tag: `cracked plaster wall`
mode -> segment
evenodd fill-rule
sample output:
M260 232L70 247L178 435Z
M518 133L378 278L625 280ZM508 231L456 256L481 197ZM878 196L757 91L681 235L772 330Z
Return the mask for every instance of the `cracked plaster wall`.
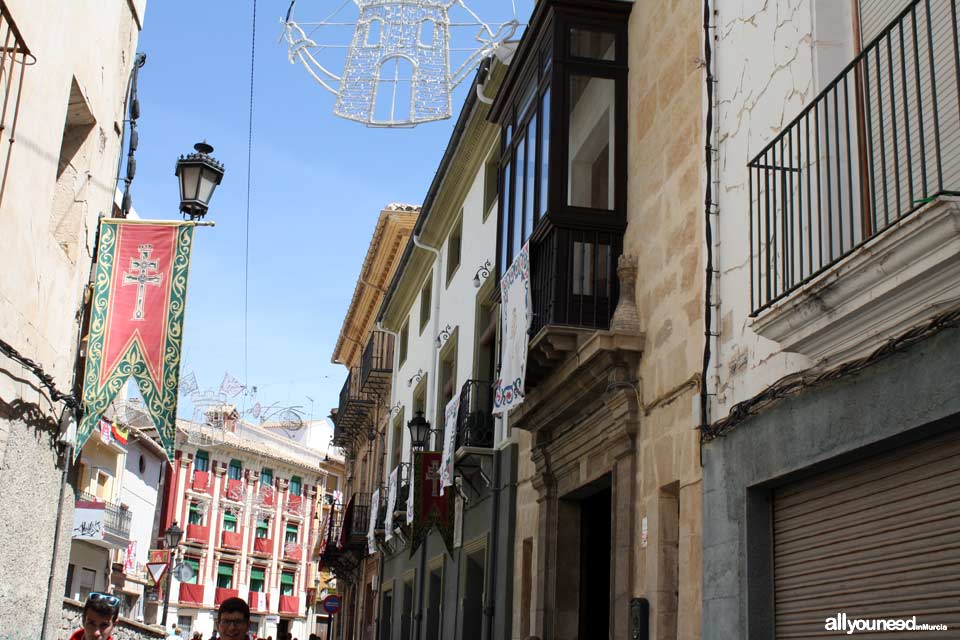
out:
M26 68L18 121L0 212L3 231L0 235L0 337L53 375L59 390L71 390L78 337L78 312L89 272L98 214L113 212L115 174L121 145L124 96L140 29L128 0L77 0L67 3L7 0L5 4L37 63ZM72 522L73 491L67 486L61 520L64 533L56 550L53 544L62 469L56 439L62 403L51 403L31 372L0 356L0 510L8 516L0 527L2 539L23 541L0 551L0 618L10 627L40 638L52 557L56 558L50 592L50 634L59 626ZM79 166L71 166L58 186L58 167L71 88L75 82L94 119ZM55 203L68 218L55 219ZM136 2L141 18L144 1Z
M716 135L719 150L715 172L714 199L719 209L718 238L715 261L720 272L718 294L721 306L714 327L720 331L720 343L711 368L711 387L718 390L710 418L712 422L724 418L734 404L749 399L784 375L812 366L806 357L782 351L779 345L756 334L750 327L749 204L747 163L789 123L852 58L850 3L833 0L745 0L741 2L719 1L711 4L715 10Z

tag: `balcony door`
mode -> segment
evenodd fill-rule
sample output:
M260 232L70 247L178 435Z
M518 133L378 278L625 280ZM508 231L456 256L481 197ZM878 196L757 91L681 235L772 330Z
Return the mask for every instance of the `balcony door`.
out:
M860 51L866 54L858 70L859 80L857 84L860 131L861 174L869 188L864 190L866 202L862 208L865 237L877 233L939 193L960 189L960 110L958 104L957 60L954 39L957 30L950 0L856 0L855 30Z

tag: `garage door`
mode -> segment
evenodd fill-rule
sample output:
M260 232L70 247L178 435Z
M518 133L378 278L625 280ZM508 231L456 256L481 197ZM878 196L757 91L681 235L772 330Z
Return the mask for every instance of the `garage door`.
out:
M948 624L948 632L856 634L852 637L913 638L960 637L960 433L952 433L836 469L775 490L773 517L776 638L851 637L825 632L825 621L841 612L852 618L896 618L917 616L919 622Z

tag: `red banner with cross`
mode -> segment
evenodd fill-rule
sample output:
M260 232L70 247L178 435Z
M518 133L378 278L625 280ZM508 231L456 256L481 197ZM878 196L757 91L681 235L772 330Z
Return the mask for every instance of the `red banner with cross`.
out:
M116 219L101 220L96 277L94 287L83 387L84 415L78 431L77 454L127 380L133 377L143 398L145 408L153 420L169 460L173 461L177 401L181 359L181 342L194 223Z
M452 555L453 549L453 530L454 526L453 492L446 492L446 495L441 495L441 469L442 453L438 451L414 452L413 471L414 513L412 532L411 556L428 535L432 527L437 526L448 552Z

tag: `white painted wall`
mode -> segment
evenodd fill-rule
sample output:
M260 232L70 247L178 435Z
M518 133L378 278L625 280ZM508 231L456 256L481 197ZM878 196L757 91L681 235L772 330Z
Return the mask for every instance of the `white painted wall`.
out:
M127 505L131 513L131 524L129 540L136 542L135 561L137 570L145 570L149 549L154 546L152 538L154 522L160 502L159 495L159 487L162 470L166 464L165 460L148 449L139 442L131 438L127 448L126 461L118 498L119 503ZM144 472L139 471L141 457L144 463Z
M393 381L394 402L403 405L405 421L413 417L413 399L417 384L407 385L411 378L421 369L425 372L434 371L438 351L433 330L435 322L440 330L448 326L458 334L456 378L453 392L457 395L464 382L474 377L473 362L476 331L477 295L486 288L477 289L472 282L479 267L488 259L492 265L496 262L497 205L493 206L485 221L483 208L484 186L484 173L482 163L463 201L461 264L447 286L446 279L447 238L439 248L442 258L433 262L434 283L439 278L439 297L431 301L432 313L437 313L420 333L420 294L416 297L408 310L409 336L407 360L395 370ZM434 428L442 428L443 416L437 416L437 375L427 382L433 389L427 395L426 417ZM410 462L410 434L404 423L401 462ZM392 427L389 431L388 453L394 449ZM481 157L487 158L493 147L482 151ZM388 468L391 458L389 454L385 458ZM388 476L392 469L386 468L384 477ZM490 277L495 277L493 269Z
M742 2L714 1L717 39L714 43L716 90L715 118L719 157L715 170L714 198L720 213L714 222L717 239L714 258L720 272L718 294L720 302L719 315L714 326L720 330L719 348L714 354L708 386L719 389L710 417L712 421L725 417L733 405L755 395L781 377L812 365L806 357L782 351L778 344L757 335L750 327L749 204L747 163L797 115L852 57L852 24L848 3L831 0L781 0L777 2L746 0Z

